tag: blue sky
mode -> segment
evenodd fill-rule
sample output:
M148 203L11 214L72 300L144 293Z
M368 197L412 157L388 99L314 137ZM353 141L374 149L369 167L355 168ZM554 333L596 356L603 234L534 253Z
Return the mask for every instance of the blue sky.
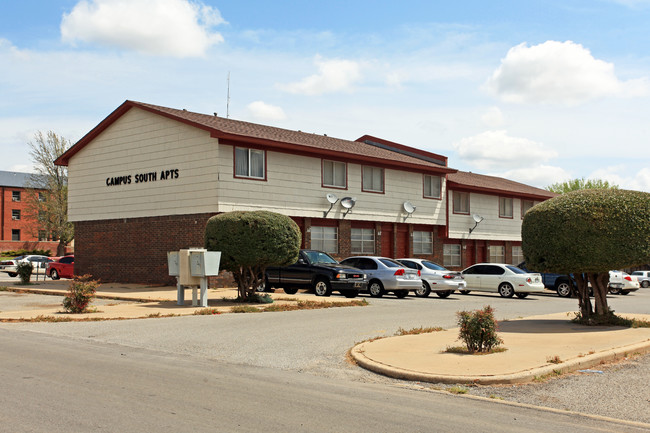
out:
M505 177L540 187L575 177L604 178L625 188L650 191L650 31L650 0L530 1L331 1L327 2L176 0L0 0L0 170L31 170L27 144L37 131L54 131L75 142L127 99L201 112L226 114L227 77L230 73L230 118L355 140L365 133L445 155L453 168Z

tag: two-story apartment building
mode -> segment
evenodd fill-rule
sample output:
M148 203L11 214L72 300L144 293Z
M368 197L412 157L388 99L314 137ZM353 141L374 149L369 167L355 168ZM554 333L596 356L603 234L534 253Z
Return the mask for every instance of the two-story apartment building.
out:
M55 162L69 167L69 219L75 223L76 268L78 273L90 273L105 281L168 282L165 252L203 244L203 232L207 219L214 214L236 210L270 210L290 216L302 228L303 246L324 250L339 258L357 254L373 254L395 257L416 255L443 262L446 245L474 246L461 234L466 212L454 213L448 189L453 184L459 192L472 192L472 212L484 194L492 199L494 190L463 182L462 173L455 184L449 180L458 171L447 166L447 157L366 135L354 141L272 127L127 100ZM520 242L513 225L492 239L484 232L480 239L498 242ZM534 196L531 192L521 194L505 189L497 192L514 200Z

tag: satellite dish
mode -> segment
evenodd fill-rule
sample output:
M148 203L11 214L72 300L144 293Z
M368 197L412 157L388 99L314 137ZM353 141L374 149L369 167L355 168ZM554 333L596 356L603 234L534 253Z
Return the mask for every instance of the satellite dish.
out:
M478 214L473 214L472 216L473 220L477 223L480 223L483 219L483 217Z
M324 213L324 217L326 217L331 210L335 203L337 203L339 199L338 198L335 194L329 193L325 195L327 200L330 204L330 208L326 211Z
M356 203L356 197L346 197L342 199L341 200L341 206L347 209L346 213L342 216L344 217L349 213Z
M403 203L403 207L406 213L411 214L416 210L416 208L413 204L408 201L406 201Z
M332 205L338 202L338 198L335 194L329 193L326 196L327 201Z

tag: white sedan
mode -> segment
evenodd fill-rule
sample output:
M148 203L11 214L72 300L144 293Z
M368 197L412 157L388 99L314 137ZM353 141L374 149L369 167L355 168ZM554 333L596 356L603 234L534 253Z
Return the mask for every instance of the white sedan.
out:
M470 292L470 290L490 292L497 292L503 297L511 297L515 295L520 298L526 298L530 292L544 292L544 286L540 273L528 273L517 267L509 264L487 263L480 263L469 267L461 272L467 285L467 290L460 290L461 293L465 294Z
M462 276L459 272L451 271L433 262L424 259L410 258L397 259L397 261L410 268L415 269L420 271L422 282L422 288L415 291L415 295L419 297L427 297L433 291L441 298L445 298L452 294L455 290L461 290L465 289L466 285Z
M49 257L40 255L23 255L25 256L20 256L0 262L0 272L5 272L11 277L17 277L17 265L21 262L28 262L32 264L33 268L33 273L43 273L48 263L53 261L53 259Z

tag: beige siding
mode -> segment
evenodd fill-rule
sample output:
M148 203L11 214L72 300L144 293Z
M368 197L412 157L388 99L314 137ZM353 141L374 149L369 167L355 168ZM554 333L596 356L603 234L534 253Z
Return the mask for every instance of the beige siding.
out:
M422 174L392 170L385 170L385 194L361 192L361 165L348 163L348 190L321 187L321 159L317 158L274 152L267 152L267 181L235 178L233 174L233 146L219 145L219 212L265 209L288 215L322 218L323 213L330 207L325 195L332 192L340 199L348 196L357 198L357 204L345 218L351 220L369 220L389 222L403 222L406 215L402 207L404 201L409 201L418 208L406 221L411 223L445 225L444 200L422 199ZM345 211L338 202L326 218L341 219Z
M69 165L69 216L71 221L94 220L211 212L217 212L217 170L218 144L216 139L212 139L207 132L133 107L104 131L88 145L71 158ZM106 179L111 177L132 175L132 183L126 185L106 186ZM157 172L156 182L135 183L135 174ZM160 180L161 171L178 169L179 178Z
M499 217L499 197L497 196L475 193L470 193L470 215L453 214L453 192L452 190L449 199L449 238L456 239L471 239L494 240L521 241L521 201L518 199L513 199L513 218L503 218ZM480 214L484 219L470 235L468 230L474 226L473 214Z

